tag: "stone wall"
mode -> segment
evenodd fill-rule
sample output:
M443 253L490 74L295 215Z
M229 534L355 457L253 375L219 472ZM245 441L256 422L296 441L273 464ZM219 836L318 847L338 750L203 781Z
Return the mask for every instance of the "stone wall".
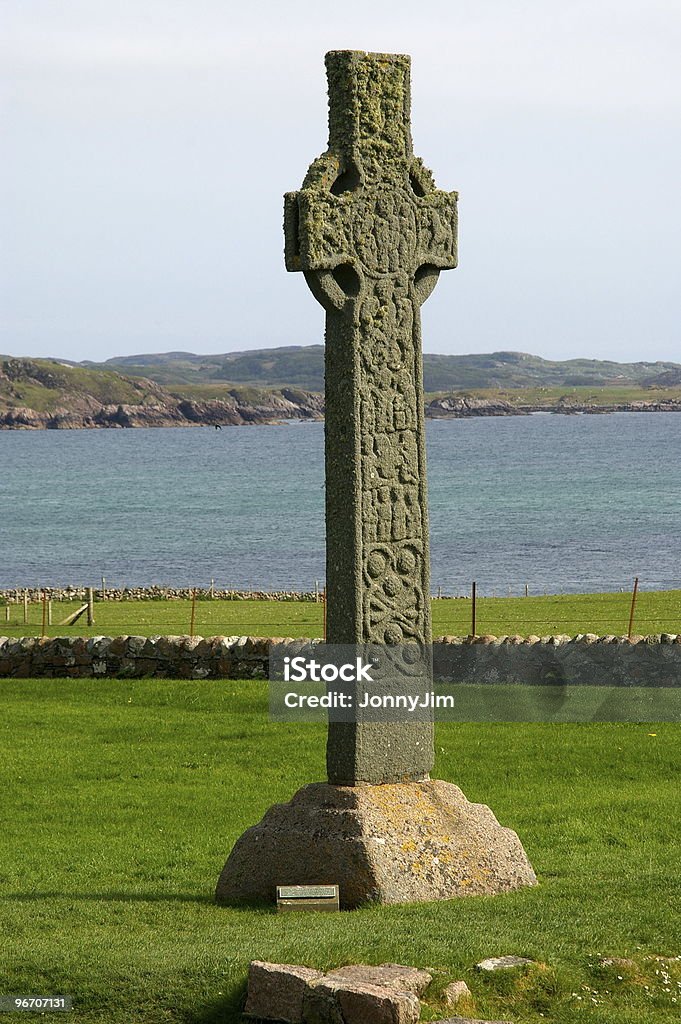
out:
M0 677L94 677L225 678L267 677L269 639L245 637L222 637L204 638L184 636L120 636L116 637L22 638L15 639L0 637Z
M515 681L538 685L547 684L643 686L671 687L681 685L681 635L667 634L631 638L587 634L574 637L480 637L472 640L445 636L434 644L435 678L489 684ZM162 636L158 637L122 636L118 637L22 638L16 639L0 637L0 677L97 677L222 678L267 678L270 638Z
M191 600L195 593L198 600L225 600L320 601L322 596L321 589L317 592L240 590L211 588L172 587L159 585L148 587L126 587L120 588L106 587L104 592L106 601L156 601ZM49 600L58 601L86 601L88 594L88 588L83 586L68 586L66 587L44 587L16 588L0 590L0 604L21 604L25 594L31 604L41 603L44 593ZM96 603L102 600L102 587L92 587Z
M520 682L531 685L545 685L549 684L668 687L681 685L681 635L670 634L624 637L581 634L574 637L562 635L541 638L513 636L505 637L484 636L473 639L446 637L434 644L434 666L436 679L486 684Z

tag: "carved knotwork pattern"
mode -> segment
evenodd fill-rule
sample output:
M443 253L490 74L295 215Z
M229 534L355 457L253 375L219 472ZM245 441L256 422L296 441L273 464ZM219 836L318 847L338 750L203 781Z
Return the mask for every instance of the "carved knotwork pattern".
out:
M343 263L353 263L368 274L392 274L401 270L413 274L421 263L428 263L440 267L451 267L455 261L456 240L452 222L452 198L445 193L434 191L418 199L406 183L399 188L374 187L338 196L317 189L298 193L301 257L306 270L326 270Z
M425 642L424 544L422 508L424 504L418 438L417 360L421 357L414 331L415 315L412 287L405 274L399 273L394 276L371 280L356 310L363 340L360 352L359 394L360 398L362 563L365 592L363 614L365 640L379 643Z

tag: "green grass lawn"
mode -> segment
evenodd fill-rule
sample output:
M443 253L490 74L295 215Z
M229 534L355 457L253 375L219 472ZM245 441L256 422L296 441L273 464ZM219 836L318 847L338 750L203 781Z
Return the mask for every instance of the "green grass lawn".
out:
M224 681L3 680L3 827L0 833L1 942L0 993L72 994L76 1008L70 1019L91 1024L131 1022L201 1024L237 1022L250 958L300 963L326 969L346 963L397 961L436 969L424 1020L447 1016L436 995L446 982L463 977L474 993L479 1016L525 1024L671 1024L679 1019L681 1000L681 839L679 827L680 726L671 724L439 724L435 776L459 783L469 798L490 804L502 823L517 829L541 881L539 888L491 898L478 897L426 905L378 907L334 915L286 914L214 906L211 893L232 842L274 802L288 799L300 785L323 777L324 726L268 722L266 683ZM485 979L472 969L481 957L510 952L532 957L541 965L522 974ZM629 958L633 968L600 968L602 956ZM28 1016L8 1013L6 1020L25 1021Z
M539 635L587 632L621 635L627 633L631 596L624 592L577 595L478 598L476 633ZM321 636L323 631L323 606L312 602L198 600L196 604L195 635ZM165 601L95 602L95 625L88 627L84 616L70 628L58 624L79 606L75 603L54 603L53 625L45 631L50 636L188 634L190 629L191 601ZM639 633L681 632L681 591L640 592L636 608L635 631ZM471 631L471 600L450 598L433 601L433 635L468 635ZM39 603L29 606L29 625L24 625L22 603L9 606L10 621L4 621L0 609L0 634L11 636L40 634L42 627L42 608Z

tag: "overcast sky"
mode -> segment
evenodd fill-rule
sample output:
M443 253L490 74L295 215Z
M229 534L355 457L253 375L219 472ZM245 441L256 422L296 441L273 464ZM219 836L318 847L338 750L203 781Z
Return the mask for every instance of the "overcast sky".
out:
M678 244L681 237L681 3L677 0L472 0L313 3L308 0L116 0L1 0L3 81L2 298L0 352L101 360L115 355L180 349L205 353L322 341L324 315L299 275L284 272L281 194L299 186L308 165L326 146L326 87L323 57L328 49L377 50L412 54L412 123L415 151L434 172L438 187L460 192L460 267L445 274L424 309L424 349L456 353L516 349L552 358L681 359Z

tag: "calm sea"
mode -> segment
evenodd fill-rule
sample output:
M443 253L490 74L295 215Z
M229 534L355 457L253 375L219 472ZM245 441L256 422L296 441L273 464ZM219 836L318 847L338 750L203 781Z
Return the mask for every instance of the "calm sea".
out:
M0 431L0 586L96 584L104 574L110 586L160 584L203 586L268 589L310 589L324 578L323 425L296 423L269 427L53 431L25 432ZM474 578L484 594L520 593L527 582L534 593L628 588L637 574L645 587L681 587L681 414L626 414L489 418L428 422L427 432L433 590L449 594L466 593Z

